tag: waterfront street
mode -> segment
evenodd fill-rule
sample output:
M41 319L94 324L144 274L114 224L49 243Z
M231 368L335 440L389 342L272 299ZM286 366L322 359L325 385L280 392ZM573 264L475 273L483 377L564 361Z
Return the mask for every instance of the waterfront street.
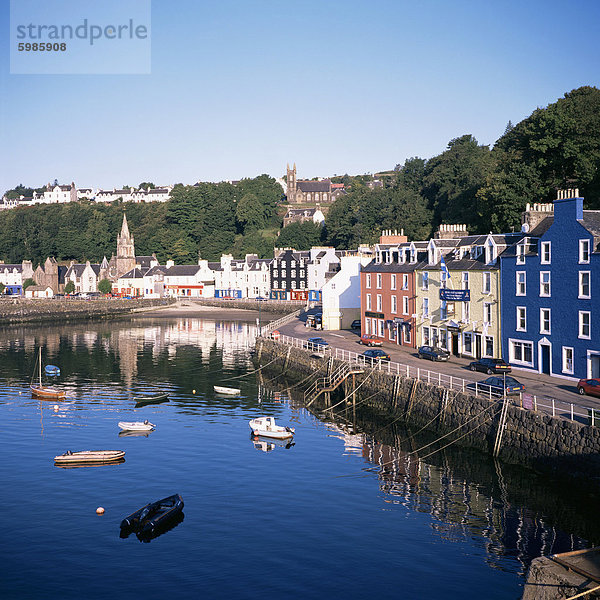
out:
M562 402L585 408L595 408L600 409L600 399L588 395L582 396L577 393L576 381L565 380L519 369L513 367L512 376L526 386L526 393L535 395L540 399L545 398L558 400ZM427 360L419 359L415 349L410 349L387 342L383 342L382 348L390 355L392 361L472 381L482 381L489 376L480 372L471 372L467 366L475 359L451 356L449 362L434 362ZM305 326L306 315L302 315L299 319L278 328L281 333L293 337L304 339L317 336L322 337L333 347L359 353L363 352L367 347L359 343L360 332L347 330L331 331L316 330ZM319 311L312 309L308 314Z

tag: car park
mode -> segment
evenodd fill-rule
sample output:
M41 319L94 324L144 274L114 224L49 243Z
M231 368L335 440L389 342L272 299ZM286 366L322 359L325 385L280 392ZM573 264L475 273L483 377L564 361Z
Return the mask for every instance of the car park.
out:
M359 342L364 345L369 346L380 346L382 345L382 341L371 334L363 334L360 338Z
M306 344L308 349L318 349L326 347L329 345L327 341L321 337L312 337L307 340Z
M514 378L510 376L505 377L493 376L477 383L473 382L466 385L467 389L478 393L489 394L496 396L503 396L504 392L504 386L506 386L506 395L518 394L525 391L525 386L519 382Z
M384 351L380 349L367 349L362 355L364 362L385 361L390 361L391 359L390 355Z
M600 397L600 378L594 378L590 379L582 379L578 381L577 386L578 393L582 395L589 395L593 396Z
M495 358L482 358L469 364L470 371L479 371L487 373L487 374L510 373L512 369L503 359Z
M447 361L450 355L448 351L441 348L427 345L425 345L418 348L418 358L426 358L433 361Z

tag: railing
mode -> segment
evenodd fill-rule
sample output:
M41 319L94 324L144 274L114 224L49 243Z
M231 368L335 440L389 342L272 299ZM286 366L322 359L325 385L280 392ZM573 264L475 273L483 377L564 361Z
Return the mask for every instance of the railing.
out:
M329 376L316 379L310 387L305 391L304 396L305 401L316 396L323 391L335 389L352 371L351 366L345 362L338 367L334 373Z
M452 390L496 401L501 400L503 396L492 392L491 388L474 381L451 375L445 374L406 364L388 361L381 361L356 352L330 346L319 346L312 344L306 340L281 334L278 339L279 342L301 349L316 350L326 358L331 357L345 362L358 364L391 374L422 381ZM600 427L600 409L563 401L553 398L520 393L518 396L511 397L513 404L523 408L542 412L571 420L595 425ZM292 315L288 315L292 321Z
M295 311L265 325L260 328L259 335L265 335L270 333L277 328L294 320L302 313L302 308Z

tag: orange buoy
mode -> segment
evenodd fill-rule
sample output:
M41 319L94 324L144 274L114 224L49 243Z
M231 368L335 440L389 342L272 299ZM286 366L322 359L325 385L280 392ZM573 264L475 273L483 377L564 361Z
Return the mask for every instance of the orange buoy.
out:
M103 507L99 507L96 509L96 513L99 515L100 515L104 514L105 510Z

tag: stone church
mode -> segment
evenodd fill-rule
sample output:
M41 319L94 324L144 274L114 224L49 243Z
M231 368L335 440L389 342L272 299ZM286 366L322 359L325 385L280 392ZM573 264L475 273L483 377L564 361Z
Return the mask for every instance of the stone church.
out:
M134 241L134 236L130 234L126 217L124 213L121 231L117 238L117 251L116 256L113 254L108 264L108 279L115 281L122 275L135 268L137 263L135 254Z
M318 181L297 180L296 173L296 166L295 162L292 169L287 164L287 200L289 204L327 204L332 203L335 199L333 192L332 184L330 179L325 179Z

